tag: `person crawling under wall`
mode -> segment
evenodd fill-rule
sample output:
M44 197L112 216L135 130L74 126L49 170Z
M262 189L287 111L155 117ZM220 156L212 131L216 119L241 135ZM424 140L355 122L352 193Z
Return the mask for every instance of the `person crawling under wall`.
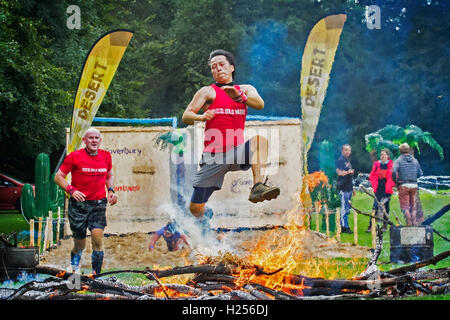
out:
M160 229L151 237L149 245L149 251L153 250L157 241L162 236L166 242L168 251L176 251L181 249L185 247L190 247L187 237L183 234L178 231L176 224L172 222L168 222L165 226Z

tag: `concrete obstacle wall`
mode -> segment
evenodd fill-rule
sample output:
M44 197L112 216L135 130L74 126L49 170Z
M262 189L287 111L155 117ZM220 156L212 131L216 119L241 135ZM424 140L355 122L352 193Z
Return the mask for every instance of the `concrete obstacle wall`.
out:
M101 148L110 152L112 156L116 193L118 197L118 203L107 208L107 225L105 232L118 234L134 232L145 232L154 231L166 224L168 220L188 211L185 205L189 205L192 190L192 179L197 169L203 146L203 126L191 126L181 129L175 129L168 127L98 127L103 137ZM207 205L213 209L215 214L211 223L212 227L241 227L260 226L268 224L284 224L286 216L284 213L297 205L301 187L302 171L300 119L265 121L246 121L245 138L248 139L257 134L266 136L269 142L269 160L271 164L266 171L269 175L268 184L281 187L281 194L277 199L254 204L247 200L253 183L251 170L227 173L222 190L214 192ZM163 150L156 143L157 136L173 130L185 137L186 147L182 158L175 154L171 145Z

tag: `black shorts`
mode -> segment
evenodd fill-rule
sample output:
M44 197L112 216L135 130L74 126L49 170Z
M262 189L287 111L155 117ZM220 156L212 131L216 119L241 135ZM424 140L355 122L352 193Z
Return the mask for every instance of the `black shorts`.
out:
M194 187L194 190L191 198L191 202L194 203L205 203L207 202L214 191L219 190L219 188L215 187Z
M105 198L98 200L86 200L83 202L78 202L74 199L70 198L69 202L68 211L69 221L72 232L74 238L78 239L82 239L86 238L87 228L91 231L94 229L103 229L107 226L106 219L106 215L107 199Z

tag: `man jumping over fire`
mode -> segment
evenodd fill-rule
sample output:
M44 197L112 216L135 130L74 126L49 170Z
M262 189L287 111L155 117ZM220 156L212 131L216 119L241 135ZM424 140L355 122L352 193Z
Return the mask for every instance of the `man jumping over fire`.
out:
M227 172L252 169L254 183L249 196L249 200L254 203L277 198L280 193L280 188L266 185L267 178L264 182L263 170L267 165L268 142L266 138L257 135L244 142L244 128L248 107L260 110L264 108L264 102L253 85L237 85L233 83L235 72L235 58L231 53L224 50L214 50L209 57L209 65L215 84L203 87L197 91L183 114L182 121L187 124L193 124L197 121L205 122L204 148L199 170L194 178L193 185L194 189L190 204L190 211L206 229L209 229L209 221L213 214L212 209L205 206L207 202L213 192L222 188L224 177Z

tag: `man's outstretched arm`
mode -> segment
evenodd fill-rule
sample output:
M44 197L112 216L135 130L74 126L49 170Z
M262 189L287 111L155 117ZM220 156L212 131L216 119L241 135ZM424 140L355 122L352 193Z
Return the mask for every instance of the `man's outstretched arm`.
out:
M184 112L182 118L182 120L185 124L190 125L197 121L206 121L211 120L214 116L214 111L210 110L206 110L203 114L197 114L208 102L212 100L212 94L211 90L214 90L210 87L204 87L197 91L192 100Z

